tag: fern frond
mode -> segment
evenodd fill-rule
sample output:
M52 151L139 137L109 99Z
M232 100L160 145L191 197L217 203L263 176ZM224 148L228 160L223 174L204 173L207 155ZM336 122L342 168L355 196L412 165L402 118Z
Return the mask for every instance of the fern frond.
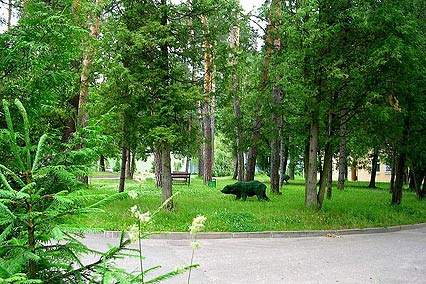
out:
M10 217L6 220L10 220L11 221L15 219L16 217L9 209L9 208L2 203L0 203L0 214L2 217L1 216L2 220L4 218L5 220L8 215Z
M32 168L32 169L33 174L37 169L39 164L40 158L42 154L42 150L44 149L44 146L48 136L49 135L45 134L44 135L43 134L39 140L36 153L35 156Z
M11 170L5 166L1 164L0 165L0 170L1 170L6 174L10 175L13 179L14 181L18 183L20 187L21 187L25 186L25 182L16 174Z
M24 138L26 146L25 148L26 150L27 165L26 169L29 170L31 169L31 145L29 133L29 123L28 116L26 110L20 101L16 97L15 102L15 104L19 110L23 119L24 125Z
M146 284L158 283L173 277L184 273L185 272L190 270L191 269L199 267L198 263L193 265L182 267L180 268L170 272L156 277L150 280L143 282Z
M128 194L126 192L122 192L120 193L116 193L93 204L85 208L94 208L103 206L113 201L117 200L121 200L127 198Z
M36 187L37 184L34 182L32 182L28 184L23 187L19 190L19 193L32 192L32 190L35 186Z
M0 244L5 241L12 231L12 230L14 226L14 224L12 223L8 225L3 231L0 235Z
M11 149L14 155L20 169L23 171L25 170L24 164L21 158L16 140L16 138L11 117L7 101L3 98L3 106L5 114L6 121L9 132L9 136L11 140Z
M14 191L8 182L6 178L2 172L0 170L0 180L3 185L6 189L8 191L14 192Z

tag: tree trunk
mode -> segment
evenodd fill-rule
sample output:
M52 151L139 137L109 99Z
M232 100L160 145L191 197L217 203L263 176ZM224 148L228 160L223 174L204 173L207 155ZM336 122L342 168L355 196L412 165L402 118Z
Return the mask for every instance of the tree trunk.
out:
M343 190L345 185L346 174L347 170L346 155L346 140L347 142L346 135L346 122L341 122L340 129L341 140L340 143L339 153L338 178L338 184L337 188L341 190Z
M332 144L330 140L326 143L324 157L324 161L322 171L320 177L318 196L318 207L321 208L323 203L325 192L325 190L328 178L332 163L332 154L333 156Z
M378 150L376 146L373 151L373 154L371 168L371 172L369 186L367 187L372 188L376 188L376 179L378 160Z
M395 179L395 183L392 192L392 199L391 203L393 204L400 205L402 201L402 197L404 181L404 173L406 158L406 156L404 152L400 152L398 155L396 166Z
M236 146L235 144L236 152L237 166L236 177L238 181L244 181L244 165L243 136L243 135L240 106L239 89L239 84L237 68L237 61L234 53L231 53L231 60L230 64L233 68L232 81L233 105L235 121ZM230 48L237 52L239 45L239 35L240 30L238 26L234 26L231 30L229 36L229 40Z
M396 164L396 152L395 148L392 152L391 169L390 187L390 192L392 193L394 191L395 183Z
M162 187L162 162L161 151L155 145L154 150L154 159L155 173L156 187Z
M239 170L238 163L238 157L235 156L234 158L233 167L233 174L232 178L233 180L237 180L238 176L238 168Z
M100 166L100 170L101 172L105 172L106 170L105 162L105 158L104 155L100 155L100 159L99 162Z
M12 15L13 11L13 7L12 0L9 0L8 3L8 12L7 27L8 32L11 28Z
M318 207L318 198L316 189L317 183L317 155L318 151L319 131L319 125L318 120L314 119L311 123L310 129L309 144L309 150L307 160L306 158L307 165L305 181L305 207Z
M270 185L271 193L280 194L280 178L279 173L280 165L281 139L282 117L279 113L280 104L281 100L281 95L282 91L280 87L274 87L272 91L273 104L272 109L272 113L271 117L273 128L273 137L271 143L271 168L270 177L271 183Z
M353 181L357 181L358 179L357 172L358 164L357 160L354 159L351 166L351 180Z
M165 144L161 146L162 170L162 203L163 203L172 196L172 189L171 168L171 159L170 152L171 154L170 145L166 144ZM164 209L170 211L172 211L174 207L173 205L173 201L171 200L165 205Z
M126 155L127 157L126 162L125 173L125 177L126 179L130 179L131 177L131 166L132 160L130 148L127 148L127 152Z
M203 174L204 180L204 184L208 184L212 180L213 160L213 151L212 118L211 114L212 114L211 104L212 102L211 96L212 84L212 61L211 46L207 36L208 34L208 24L207 19L204 15L201 18L204 29L204 38L203 42L204 50L204 106L203 108L204 120L204 170Z
M280 185L281 187L284 183L284 178L286 174L287 167L289 155L289 148L288 146L289 138L284 138L282 134L281 139L281 144L280 149L281 147L280 155L281 163L280 161L281 166L280 171Z
M418 198L421 200L425 197L425 193L423 190L425 187L424 183L422 189L422 182L424 179L426 174L426 170L424 169L415 167L413 170L413 176L414 188Z
M259 104L256 105L255 114L255 118L253 123L253 127L251 135L251 144L248 151L246 169L246 173L245 180L248 181L252 181L254 180L256 165L258 150L258 144L259 144L261 128L263 127L263 123L262 119L258 114L260 110L260 108Z
M200 143L198 151L198 176L202 177L203 175L204 177L204 142L202 143ZM204 130L203 115L203 111L201 105L201 101L197 102L197 108L198 120L197 118L198 123L198 127L200 130L200 137L204 137Z
M332 155L330 156L330 160L329 162L331 166L330 167L327 178L327 199L330 200L332 199L332 184L333 166L333 159Z
M119 192L124 192L126 175L126 170L127 152L127 147L125 146L124 137L122 142L121 161L121 166L120 175L119 188Z
M134 179L134 174L136 170L136 153L134 152L132 153L131 154L130 171L130 179Z

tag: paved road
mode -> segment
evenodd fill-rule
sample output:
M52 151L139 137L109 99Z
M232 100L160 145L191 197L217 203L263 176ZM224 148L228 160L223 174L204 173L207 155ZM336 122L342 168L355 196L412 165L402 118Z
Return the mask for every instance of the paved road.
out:
M201 248L195 252L194 261L200 264L200 267L192 271L191 284L206 284L210 283L227 284L316 283L372 283L395 284L399 283L426 284L426 226L409 230L386 233L341 236L337 235L314 237L292 238L257 238L235 239L200 239ZM143 239L143 255L147 258L144 262L145 268L156 265L162 265L162 271L169 271L180 265L189 264L192 251L188 240ZM95 235L88 237L85 241L90 247L98 249L106 249L106 243L116 244L118 239ZM129 258L118 261L118 265L129 270L138 270L138 260ZM187 273L164 283L187 284Z

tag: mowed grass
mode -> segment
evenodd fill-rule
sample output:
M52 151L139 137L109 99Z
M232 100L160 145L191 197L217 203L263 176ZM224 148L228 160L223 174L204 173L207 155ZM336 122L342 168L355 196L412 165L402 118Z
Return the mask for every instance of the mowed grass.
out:
M426 201L419 201L414 192L404 191L403 202L401 206L390 206L389 183L380 184L378 189L366 189L367 183L357 182L347 182L346 190L338 190L334 188L332 200L325 200L322 210L304 208L304 187L303 180L290 181L288 185L282 187L282 195L272 195L269 191L269 183L265 182L268 187L267 193L272 202L258 201L256 197L247 198L247 201L235 200L235 196L222 194L220 190L223 186L236 182L230 179L222 178L218 179L216 188L210 188L202 183L202 179L192 177L190 186L182 185L173 185L173 191L178 194L174 199L175 210L171 212L161 211L153 217L148 229L152 232L186 232L194 217L198 215L207 216L206 231L217 232L240 232L269 231L310 230L379 227L426 222ZM106 205L101 213L94 213L69 219L70 224L93 230L127 230L135 221L130 212L130 208L135 205L139 206L142 212L148 211L153 212L161 205L161 189L155 188L153 179L141 182L135 181L126 181L126 191L135 190L140 194L137 199L125 198ZM91 179L89 189L77 193L82 195L101 194L108 196L118 191L118 180L98 179ZM267 180L267 176L259 176L258 180Z

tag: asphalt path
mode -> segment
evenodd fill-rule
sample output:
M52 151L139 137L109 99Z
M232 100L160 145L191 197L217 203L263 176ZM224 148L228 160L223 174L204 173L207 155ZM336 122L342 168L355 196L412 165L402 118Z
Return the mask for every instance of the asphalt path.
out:
M315 283L372 283L395 284L399 283L426 284L426 226L395 232L345 235L333 234L311 237L283 238L250 238L200 239L201 248L195 251L194 262L200 264L199 268L192 270L190 284L206 284L210 283L227 284ZM155 275L174 270L176 267L189 264L191 258L192 250L189 239L148 239L143 241L144 269L161 264L162 269L155 271ZM91 248L104 251L108 248L107 244L117 244L119 238L92 233L83 240ZM139 260L134 258L117 259L116 265L132 272L139 270ZM188 272L163 283L187 284ZM131 245L136 249L136 243Z

